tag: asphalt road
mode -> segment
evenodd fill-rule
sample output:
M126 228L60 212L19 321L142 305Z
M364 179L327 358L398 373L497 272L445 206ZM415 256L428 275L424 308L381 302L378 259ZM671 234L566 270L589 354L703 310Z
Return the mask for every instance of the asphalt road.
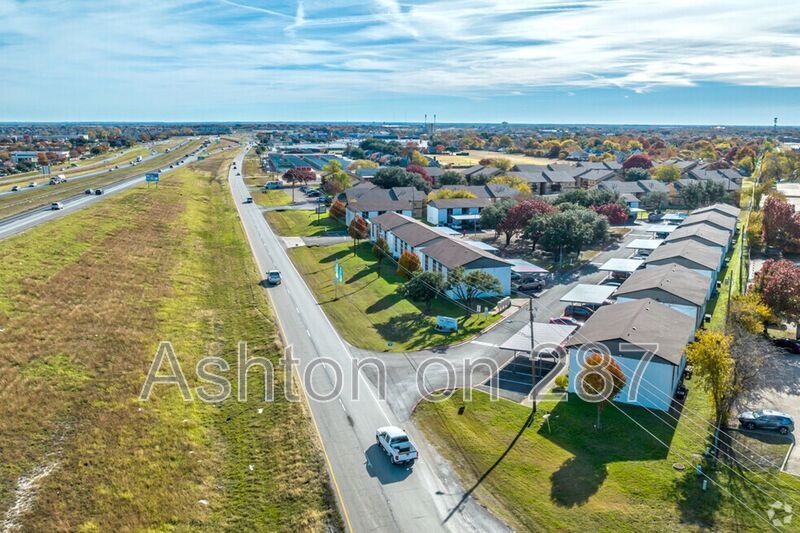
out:
M151 170L110 185L103 187L104 195L93 195L79 194L60 200L64 208L60 210L51 210L48 206L14 215L0 220L0 240L10 237L38 225L55 219L83 208L108 196L125 190L145 182L145 174L154 171ZM196 160L197 155L191 155L183 158L184 164L174 163L174 168L170 170L169 165L161 169L163 175Z
M303 377L303 389L323 395L331 392L333 383L342 383L341 393L328 400L309 397L309 406L321 439L336 493L347 527L354 531L404 531L417 533L439 531L500 531L505 527L474 502L459 506L463 491L452 479L443 480L437 473L437 456L416 438L421 456L412 468L393 466L375 444L375 430L380 426L402 424L386 401L378 398L376 391L362 371L353 371L353 355L331 324L286 253L278 237L272 232L257 204L243 204L249 192L241 177L232 169L229 174L231 191L258 267L263 272L273 269L281 270L283 283L267 289L287 344L292 346L298 372ZM328 361L344 370L339 376L327 365ZM238 168L243 168L244 150L236 158ZM357 398L349 391L358 386L360 394Z

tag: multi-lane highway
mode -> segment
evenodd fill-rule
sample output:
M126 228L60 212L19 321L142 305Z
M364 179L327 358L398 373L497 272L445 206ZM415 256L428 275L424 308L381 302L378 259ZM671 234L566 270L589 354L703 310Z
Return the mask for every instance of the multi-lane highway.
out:
M0 220L0 240L14 235L40 224L75 211L104 198L144 182L146 173L156 172L152 169L145 172L121 180L112 184L103 185L103 195L73 194L68 197L57 199L64 207L60 210L52 210L49 206L45 206L13 215L4 219ZM163 174L179 168L191 162L196 160L199 150L194 155L189 154L172 164L173 168L168 164L160 170ZM105 174L107 170L101 172L83 175L80 177L89 177L90 175ZM183 147L187 143L183 143L179 146Z
M299 375L309 377L303 385L307 393L311 388L322 394L332 391L332 383L340 382L342 393L330 400L308 397L309 406L324 449L335 492L348 529L356 531L400 531L417 533L440 531L484 531L504 528L489 513L473 503L459 506L462 494L459 486L447 485L436 475L432 451L421 446L419 461L410 469L391 465L375 443L375 429L388 425L400 425L400 421L386 401L382 400L362 372L352 372L353 355L331 324L256 204L244 204L242 200L251 194L237 170L243 168L245 149L235 158L238 169L230 169L229 178L232 194L258 267L263 273L273 268L281 271L284 283L268 289L285 340L293 349ZM325 357L345 371L338 375L330 366L321 364ZM362 394L356 399L350 392L355 384ZM450 513L457 506L458 512Z

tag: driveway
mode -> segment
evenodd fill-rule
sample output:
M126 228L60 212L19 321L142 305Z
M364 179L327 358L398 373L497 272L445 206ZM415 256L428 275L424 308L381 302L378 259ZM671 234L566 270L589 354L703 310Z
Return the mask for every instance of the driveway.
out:
M768 381L754 399L753 408L770 408L785 412L793 418L796 424L800 425L800 355L780 355L770 359L763 373ZM796 444L792 449L784 468L786 472L800 476L800 451ZM795 444L798 429L795 429Z

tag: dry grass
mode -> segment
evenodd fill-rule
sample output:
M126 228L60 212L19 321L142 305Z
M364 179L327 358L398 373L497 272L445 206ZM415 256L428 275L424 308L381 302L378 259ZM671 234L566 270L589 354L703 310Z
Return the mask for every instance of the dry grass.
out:
M0 377L4 384L0 400L0 510L10 506L17 478L45 462L57 460L57 468L42 480L32 509L22 517L25 530L111 531L116 530L318 530L341 527L332 505L325 472L301 405L280 401L265 404L256 397L260 375L250 372L251 395L247 402L226 401L216 406L182 400L173 387L159 387L149 403L136 399L159 340L171 340L192 388L194 362L205 355L219 355L234 363L238 339L249 341L250 356L267 356L276 364L279 351L274 324L225 184L216 178L230 159L224 154L165 177L157 191L139 188L64 219L56 226L44 226L0 244L0 258L13 258L16 250L24 252L3 271Z
M481 159L488 158L501 158L510 160L516 164L531 164L544 165L558 161L553 159L526 156L521 154L508 154L500 152L495 152L479 150L470 150L469 156L447 155L437 155L436 157L443 166L467 167L477 165Z

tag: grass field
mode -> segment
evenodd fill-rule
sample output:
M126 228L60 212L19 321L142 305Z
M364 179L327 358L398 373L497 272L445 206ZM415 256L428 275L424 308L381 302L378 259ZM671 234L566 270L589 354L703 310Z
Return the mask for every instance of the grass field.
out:
M17 193L0 197L0 218L5 218L24 211L49 205L53 201L62 200L90 188L101 188L109 184L168 165L182 158L200 145L202 141L196 140L186 145L180 150L160 155L148 161L135 166L126 166L114 171L90 177L84 178L53 186L42 184L34 189L21 191Z
M558 161L553 159L526 156L521 154L510 154L478 150L470 150L469 156L443 155L436 155L436 159L444 166L452 165L457 167L477 165L481 159L488 158L502 158L511 160L514 164L531 164L544 165Z
M261 205L268 206L276 206L289 205L291 202L291 197L285 192L281 190L260 190L253 192L252 196L255 202Z
M722 489L711 483L705 493L691 465L701 460L705 445L704 421L710 413L704 393L692 389L677 427L665 415L662 420L643 409L619 405L622 410L643 426L639 426L613 406L606 407L602 414L603 430L595 431L596 407L571 397L568 402L542 404L540 411L550 411L550 426L543 424L541 414L527 427L530 408L506 401L492 402L486 393L474 391L471 403L455 397L439 403L421 403L414 416L416 423L457 470L465 487L474 489L474 495L518 531L612 531L616 532L717 531L767 531L770 525L763 521L770 504L785 497L766 483L765 478L795 499L800 499L800 479L771 470L744 474L748 481L723 466L705 471ZM682 473L672 467L676 462L687 467ZM755 481L765 493L753 487Z
M289 254L339 333L352 345L378 351L406 351L456 343L472 337L500 317L491 315L487 318L477 314L467 318L463 308L444 298L435 299L430 314L423 314L423 308L399 295L396 290L404 280L396 272L396 266L388 260L383 261L380 277L369 243L361 243L357 248L357 255L353 255L351 244L317 247L299 247L290 249ZM459 332L444 335L434 330L436 315L459 317ZM335 300L333 281L333 268L337 259L342 267L345 281L338 289Z
M265 213L265 217L277 234L283 236L322 236L329 232L346 232L346 228L343 223L331 217L326 213L318 215L314 211L304 210L287 210L281 211L269 211Z
M158 190L140 187L0 243L0 381L0 418L0 508L3 512L19 499L14 489L20 476L37 476L35 494L12 519L26 531L183 531L196 530L335 531L343 528L333 506L325 469L303 405L282 400L263 402L263 376L255 369L248 374L249 394L246 403L229 399L217 404L184 401L174 387L157 386L150 401L136 400L159 341L170 340L191 388L201 384L193 372L195 361L207 355L220 355L234 367L238 340L248 341L249 357L267 356L277 369L280 351L274 322L224 180L230 155L225 154L164 176ZM276 391L282 390L282 373L275 373ZM238 387L232 378L234 399Z

